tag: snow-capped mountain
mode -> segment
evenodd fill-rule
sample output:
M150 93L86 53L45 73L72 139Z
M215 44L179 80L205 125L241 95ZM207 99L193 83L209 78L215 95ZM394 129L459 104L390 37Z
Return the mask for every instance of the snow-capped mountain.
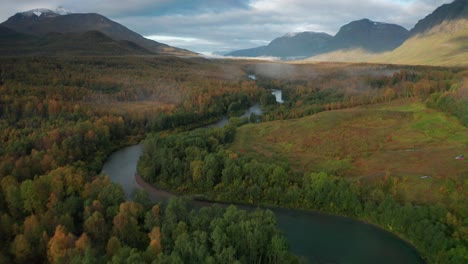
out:
M75 36L88 37L102 41L104 38L95 32L99 32L114 41L138 46L137 51L146 50L154 54L195 54L188 51L176 48L148 39L120 24L106 17L96 13L72 13L62 8L54 10L40 8L18 13L17 13L1 24L0 25L21 34L32 36L36 38L47 38L55 34L62 34L64 38L72 39L66 34L71 34ZM89 34L85 33L92 32Z
M26 17L31 17L35 16L37 17L46 16L50 17L62 15L67 15L73 13L67 10L62 7L58 7L57 9L53 10L42 8L33 9L28 11L17 13Z

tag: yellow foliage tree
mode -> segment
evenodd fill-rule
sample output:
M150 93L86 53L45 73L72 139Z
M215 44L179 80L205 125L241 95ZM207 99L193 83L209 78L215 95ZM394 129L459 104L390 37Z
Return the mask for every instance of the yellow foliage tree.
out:
M48 259L50 263L56 263L60 260L65 261L69 257L72 250L75 244L75 238L72 234L67 232L64 226L58 225L55 231L54 236L50 238L48 245L48 249L47 253Z

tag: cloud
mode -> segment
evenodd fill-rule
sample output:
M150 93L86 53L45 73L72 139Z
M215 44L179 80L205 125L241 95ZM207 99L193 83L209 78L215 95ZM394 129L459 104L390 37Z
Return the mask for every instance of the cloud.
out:
M155 39L167 44L189 49L200 52L215 51L227 51L264 45L273 39L289 32L314 31L335 34L341 26L355 20L366 18L376 21L399 24L408 29L412 28L417 21L425 17L439 6L453 0L325 0L173 0L143 0L121 1L117 3L113 0L76 0L6 0L9 1L1 6L0 17L4 20L16 12L41 7L55 9L58 5L75 12L95 12L100 13L120 23L145 36L151 36Z
M171 45L178 47L182 47L187 49L192 50L198 49L198 52L205 53L209 53L219 46L224 43L211 40L203 39L204 38L188 37L171 36L163 35L147 35L146 38L159 42L164 43L171 43Z
M80 1L70 2L70 6L76 9L85 10L88 12L101 12L114 17L129 16L135 15L144 16L157 16L171 14L189 14L195 12L223 12L226 10L241 8L248 8L248 0L189 0L143 0L119 1L117 4L115 0L102 0L98 1L94 0L82 0Z
M147 35L153 34L178 37L202 38L206 40L216 40L217 46L209 45L194 47L195 42L182 47L202 52L211 49L218 51L227 51L237 49L254 47L266 44L273 39L289 32L314 31L325 32L334 35L341 26L355 20L366 18L376 21L399 24L408 29L412 28L416 22L430 13L442 3L432 0L357 0L353 1L343 0L312 1L307 0L257 0L249 2L249 7L238 7L234 6L221 12L206 11L202 12L167 14L153 17L141 16L122 16L117 20L134 29L139 29L142 34Z

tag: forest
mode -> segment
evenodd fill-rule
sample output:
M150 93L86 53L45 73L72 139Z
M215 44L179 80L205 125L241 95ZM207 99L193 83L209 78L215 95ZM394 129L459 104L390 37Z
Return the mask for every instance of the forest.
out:
M0 234L0 263L185 263L196 251L199 262L213 263L228 262L248 263L252 262L273 263L296 262L296 258L289 253L287 242L278 230L271 212L261 210L249 213L232 207L225 209L215 207L195 210L181 200L171 201L167 204L153 205L144 193L138 193L132 201L126 201L122 187L110 181L108 177L100 174L102 164L111 152L123 146L136 143L149 131L169 128L195 126L217 119L220 115L246 106L261 92L255 84L243 78L225 78L225 71L231 67L221 68L201 59L185 60L174 58L82 58L25 57L21 58L2 58L0 66L0 137L2 147L0 151ZM242 232L256 247L246 243L245 239L228 240L235 235L225 232Z
M181 133L156 133L145 140L145 150L139 164L139 171L148 182L180 194L192 194L199 198L217 201L270 205L292 208L305 208L354 217L379 225L411 242L430 263L462 263L467 259L466 201L466 175L448 180L442 188L452 185L456 191L444 191L446 196L435 204L422 204L403 199L398 192L399 178L386 176L376 183L358 182L345 176L352 173L352 166L347 159L327 161L324 166L306 170L299 170L286 160L280 158L273 161L271 157L238 150L233 143L238 128L247 122L231 118L231 124L223 128L200 129ZM466 126L465 118L468 104L466 100L466 73L423 69L419 72L402 70L387 77L371 78L365 75L352 80L346 79L342 83L334 78L328 81L315 78L313 83L306 80L293 81L258 77L258 85L272 89L282 89L284 98L287 102L281 105L261 97L260 102L268 111L259 118L264 122L302 117L320 112L405 99L426 102L427 106L456 117L462 125ZM368 87L352 87L353 81L359 84L361 78L367 81ZM250 131L255 134L263 131Z
M293 263L301 261L290 253L288 243L276 226L274 215L268 210L245 211L233 207L223 208L215 206L195 210L187 201L176 199L163 204L152 204L144 192L136 193L132 201L126 201L122 188L100 173L103 163L114 150L145 140L145 151L139 166L139 172L148 182L180 194L197 194L213 200L319 210L362 219L391 230L412 243L430 263L460 263L467 259L466 208L441 203L415 205L392 196L392 178L386 178L378 189L370 189L342 177L348 164L333 164L327 171L299 172L287 162L273 163L237 152L230 147L240 126L249 121L236 118L244 109L259 101L264 109L264 115L254 118L256 122L293 119L331 110L343 109L407 98L424 102L429 107L456 117L466 126L466 73L465 69L398 66L335 64L295 65L245 61L211 61L201 58L162 57L134 57L28 57L0 59L0 232L0 263L184 263L193 259L203 263ZM233 116L233 122L224 128L195 129L221 119L223 115ZM269 89L280 89L283 93L284 105L273 101ZM249 79L247 74L256 74L257 81ZM466 196L461 195L457 204L462 204Z

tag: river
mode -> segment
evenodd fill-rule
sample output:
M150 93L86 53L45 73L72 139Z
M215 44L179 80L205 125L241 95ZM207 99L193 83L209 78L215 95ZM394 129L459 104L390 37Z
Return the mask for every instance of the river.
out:
M349 218L317 212L291 209L276 209L270 209L275 213L278 225L290 243L291 251L298 256L303 257L306 263L347 263L372 264L377 263L382 264L399 263L424 263L416 250L410 245L396 236L380 228ZM153 201L164 201L173 194L158 190L140 180L138 184L135 177L137 163L142 152L143 146L139 144L118 150L111 155L104 165L102 171L108 175L111 181L121 184L129 200L134 189L145 189Z
M282 97L282 91L277 89L272 89L271 92L275 97L277 102L281 104L285 102L283 100Z

